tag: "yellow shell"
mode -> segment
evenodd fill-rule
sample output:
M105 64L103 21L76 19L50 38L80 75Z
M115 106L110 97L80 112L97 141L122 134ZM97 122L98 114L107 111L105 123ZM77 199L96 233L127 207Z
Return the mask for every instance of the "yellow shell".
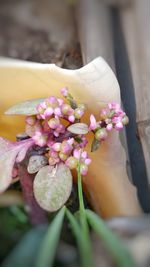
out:
M25 101L30 99L47 97L51 95L60 96L60 89L63 87L68 87L70 92L79 103L83 103L88 107L88 112L98 116L100 109L104 107L110 101L120 102L120 89L116 77L108 65L103 58L99 57L80 69L74 70L68 70L60 68L53 64L43 64L0 58L0 84L1 88L0 105L0 136L13 140L18 132L24 131L24 118L21 116L7 116L3 114L9 107L20 102ZM126 158L124 150L119 139L118 133L112 132L106 142L102 144L100 150L89 154L92 159L92 163L89 169L88 175L84 180L84 182L88 196L95 210L100 214L106 217L125 215L136 215L140 213L140 209L136 195L136 191L129 181L126 172Z

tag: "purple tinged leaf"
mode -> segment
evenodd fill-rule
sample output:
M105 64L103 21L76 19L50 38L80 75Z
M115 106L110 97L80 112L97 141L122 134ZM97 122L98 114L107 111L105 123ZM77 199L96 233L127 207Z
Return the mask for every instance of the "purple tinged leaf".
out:
M37 174L34 180L34 194L37 201L40 206L44 209L50 212L52 212L56 211L62 207L65 204L69 197L71 193L72 185L72 175L70 170L65 164L61 163L57 165L55 166L57 167L47 166L43 167Z
M5 113L7 115L34 115L38 114L37 107L37 106L45 100L44 98L40 98L40 99L29 100L24 102L19 103L9 108Z
M70 125L67 129L68 131L74 134L78 134L81 135L79 134L83 135L81 134L87 134L89 130L88 127L88 125L84 123L77 123Z
M28 139L23 141L17 142L9 142L8 140L1 138L0 139L0 193L5 191L7 189L11 182L12 178L12 173L14 165L17 159L17 162L21 162L24 158L28 150L34 143L32 139Z

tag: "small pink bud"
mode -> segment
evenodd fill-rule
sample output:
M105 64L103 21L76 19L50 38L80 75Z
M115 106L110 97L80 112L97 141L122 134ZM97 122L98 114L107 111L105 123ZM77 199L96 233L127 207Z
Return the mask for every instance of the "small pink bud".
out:
M97 130L95 134L95 138L99 141L102 141L106 139L108 135L108 134L105 128L104 128Z
M53 113L54 111L52 107L50 107L46 108L46 110L44 111L44 115L46 119L47 118L50 117Z
M62 116L61 110L60 107L56 107L54 110L54 114L60 117Z
M81 149L74 149L73 154L74 157L78 159L80 159L81 155Z
M90 165L91 163L91 159L90 158L86 158L84 162L86 165Z
M88 166L86 164L82 163L80 165L80 169L81 175L85 176L87 174L88 170Z
M55 129L59 126L60 122L58 118L53 118L49 120L48 123L48 124L51 129Z
M85 151L83 151L81 155L82 158L85 159L88 157L88 153Z
M72 146L74 143L74 138L69 138L67 141L70 146Z
M54 150L54 151L59 152L61 148L61 143L57 142L55 143L54 143L52 147Z
M68 104L63 104L61 108L62 113L65 115L72 115L73 111L74 112L70 105Z
M47 142L48 136L47 135L37 131L36 133L35 131L35 135L31 138L34 140L35 144L41 147L45 146Z
M65 154L70 154L70 152L71 152L73 148L72 145L70 145L67 141L63 141L61 145L61 152Z
M77 108L76 110L75 108L74 115L76 119L80 119L84 114L84 110L81 108Z
M61 152L59 153L59 157L62 161L66 161L68 157L69 156Z
M112 103L108 103L108 108L110 109L114 109L116 112L120 110L120 104L119 103L111 102Z
M115 129L119 131L119 130L123 129L123 125L122 122L118 122L117 124L116 122Z
M113 128L113 126L110 122L106 127L107 131L111 131Z
M64 102L64 100L60 98L57 98L57 100L59 104L59 106L62 106Z
M77 168L78 162L78 161L74 156L73 158L72 156L68 158L65 163L66 165L69 169L73 169Z
M59 137L59 133L56 131L53 132L53 133L55 137Z
M66 88L62 88L60 91L63 96L66 97L67 97L68 93L68 89Z
M47 106L49 106L53 108L56 108L59 104L59 103L56 97L54 96L52 96L47 99L46 100Z
M75 116L74 115L70 115L68 118L69 121L73 123L75 120Z
M91 130L95 130L97 127L97 123L94 115L92 113L90 116L90 127L89 127Z

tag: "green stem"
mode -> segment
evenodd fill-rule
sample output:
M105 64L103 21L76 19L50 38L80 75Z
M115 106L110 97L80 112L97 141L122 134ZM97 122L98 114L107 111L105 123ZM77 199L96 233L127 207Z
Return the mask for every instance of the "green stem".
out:
M78 190L79 202L80 220L82 235L82 237L84 241L85 247L84 245L85 252L85 265L84 262L82 267L89 267L93 266L92 254L90 238L89 231L89 229L86 214L84 204L83 196L82 185L82 181L80 169L80 164L78 164ZM88 257L88 261L86 258L86 257Z

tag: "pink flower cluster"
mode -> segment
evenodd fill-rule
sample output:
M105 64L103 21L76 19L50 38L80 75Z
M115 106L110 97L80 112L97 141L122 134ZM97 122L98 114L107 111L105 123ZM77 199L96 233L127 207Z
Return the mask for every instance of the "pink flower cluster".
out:
M89 129L94 132L95 136L95 138L99 141L103 141L107 138L108 134L108 132L112 131L114 129L118 131L122 130L124 126L128 124L129 120L125 112L123 111L118 103L108 103L107 107L106 108L101 110L100 113L100 119L98 122L93 114L91 114L90 119L90 124Z
M31 137L35 144L41 147L46 147L46 156L48 157L49 165L55 165L63 161L71 170L77 168L79 161L80 163L80 169L82 175L86 175L88 170L88 165L92 162L87 153L84 149L88 143L86 136L80 133L76 134L73 132L69 132L68 126L80 123L81 119L85 112L85 106L82 104L78 105L70 94L67 88L62 88L61 93L66 100L52 96L47 99L37 106L37 115L29 116L26 117L26 133ZM98 122L92 113L90 119L90 125L85 127L94 133L95 139L99 141L99 142L104 141L107 137L109 132L114 129L117 130L121 130L128 122L128 118L121 108L119 104L115 103L109 103L105 109L101 110L100 115L100 119Z
M83 150L87 143L87 138L83 135L74 135L67 131L67 128L69 125L79 121L82 117L84 115L85 109L84 105L77 105L77 103L75 108L71 107L71 103L65 103L63 99L58 98L51 96L37 106L38 115L34 116L26 116L26 133L33 139L35 144L41 147L47 146L47 155L50 165L54 165L60 163L58 162L63 162L71 169L77 168L78 163L80 159L81 165L81 174L86 175L90 161L87 152L83 151ZM69 93L67 87L60 90L62 94L66 99L70 97L72 98ZM79 157L79 152L81 153L81 157ZM78 158L77 155L77 150L78 152Z

